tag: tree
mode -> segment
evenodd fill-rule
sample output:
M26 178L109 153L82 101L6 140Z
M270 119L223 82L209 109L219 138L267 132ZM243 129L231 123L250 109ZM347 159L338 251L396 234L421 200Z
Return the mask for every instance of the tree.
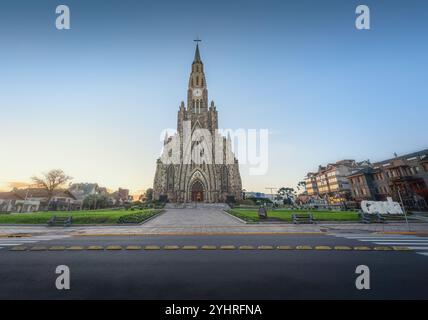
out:
M97 209L102 209L107 208L112 205L107 195L93 194L85 197L83 201L83 206L84 208L96 210Z
M292 204L296 196L296 193L294 189L295 188L283 187L278 190L278 194L283 197L284 201L284 204Z
M148 188L146 191L145 195L146 199L146 201L150 201L153 200L153 190L152 188Z
M298 181L297 188L299 191L301 190L305 191L306 189L306 182L304 181L300 181L299 183Z
M46 190L48 194L48 205L52 197L53 197L54 191L62 187L62 186L73 178L65 174L62 170L58 169L54 169L49 171L50 172L44 173L41 177L33 176L32 179L35 185Z

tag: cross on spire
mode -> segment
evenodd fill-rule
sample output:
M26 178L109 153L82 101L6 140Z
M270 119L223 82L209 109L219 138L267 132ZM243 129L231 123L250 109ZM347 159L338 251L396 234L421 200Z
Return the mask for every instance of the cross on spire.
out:
M201 60L200 56L198 43L202 41L202 40L198 39L200 38L198 37L193 41L196 42L196 46L195 55L194 62L201 62Z

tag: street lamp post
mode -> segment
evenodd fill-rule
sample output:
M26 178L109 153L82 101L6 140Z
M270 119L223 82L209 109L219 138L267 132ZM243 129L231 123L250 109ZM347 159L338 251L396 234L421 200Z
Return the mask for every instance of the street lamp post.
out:
M406 210L404 206L404 205L400 191L400 190L399 186L397 189L399 198L400 200L403 211L405 218L408 229L408 231L410 231L410 227L408 221Z

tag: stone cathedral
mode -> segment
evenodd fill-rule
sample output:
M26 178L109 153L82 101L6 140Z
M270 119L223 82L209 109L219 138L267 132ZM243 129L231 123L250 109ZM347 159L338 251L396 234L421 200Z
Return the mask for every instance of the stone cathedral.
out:
M218 113L213 100L209 104L207 84L198 44L197 43L188 85L187 98L187 108L183 101L179 107L177 123L177 133L172 137L165 136L164 147L161 157L157 161L153 190L153 199L175 203L198 202L213 203L234 201L242 198L242 186L238 161L232 152L230 136L225 137L218 132ZM173 140L178 141L174 150L166 147ZM196 132L205 132L205 134L200 134L195 138ZM191 140L186 137L190 131ZM176 161L167 161L172 157ZM215 159L215 161L210 161L206 159Z

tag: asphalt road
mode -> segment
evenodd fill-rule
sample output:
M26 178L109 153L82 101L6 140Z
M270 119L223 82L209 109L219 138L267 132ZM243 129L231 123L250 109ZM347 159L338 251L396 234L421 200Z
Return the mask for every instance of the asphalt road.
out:
M305 250L238 250L240 245L261 246L266 245L279 246L356 246L369 245L357 241L325 235L256 235L210 236L142 236L120 237L75 237L48 241L29 245L49 248L53 246L76 247L78 250L40 251L20 251L0 250L0 299L428 299L428 257L405 251ZM197 245L199 249L203 245L235 245L236 250L144 250L144 246L162 246L168 245ZM71 269L71 290L57 290L55 286L56 275L55 270L58 265L66 265ZM371 290L357 290L355 284L357 265L367 265L370 269ZM85 250L88 246L99 246L120 245L123 250ZM142 246L142 250L124 250L129 245ZM85 248L79 251L79 245Z

